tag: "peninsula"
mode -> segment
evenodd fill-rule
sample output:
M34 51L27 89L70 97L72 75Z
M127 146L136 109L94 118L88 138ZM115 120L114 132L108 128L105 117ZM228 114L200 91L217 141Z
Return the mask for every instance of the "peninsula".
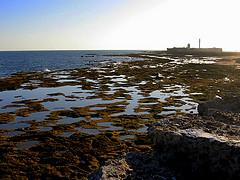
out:
M199 47L197 48L191 48L191 45L189 44L188 43L187 47L179 47L167 48L167 52L171 54L215 54L217 55L222 54L223 51L222 48L201 48L201 39L199 39Z

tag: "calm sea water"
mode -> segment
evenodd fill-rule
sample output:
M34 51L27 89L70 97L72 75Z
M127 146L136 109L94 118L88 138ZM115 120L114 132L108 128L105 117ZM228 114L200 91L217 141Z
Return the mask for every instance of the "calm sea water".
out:
M125 57L106 56L109 55L127 54L132 53L138 53L141 51L17 51L11 52L0 52L0 77L7 76L17 72L41 71L48 70L53 70L68 69L88 67L95 66L105 62L131 61L133 59Z

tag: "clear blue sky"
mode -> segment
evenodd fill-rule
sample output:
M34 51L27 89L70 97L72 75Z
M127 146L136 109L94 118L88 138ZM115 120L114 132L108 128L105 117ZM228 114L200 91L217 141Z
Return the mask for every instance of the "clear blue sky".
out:
M40 49L163 49L170 46L185 46L189 41L193 46L197 44L197 38L202 37L205 47L220 46L228 50L240 50L240 28L237 22L240 15L238 0L168 0L0 0L0 50L17 50Z
M1 42L0 49L43 49L54 48L52 49L64 48L68 49L68 43L70 49L74 47L74 42L69 42L67 39L69 35L72 40L71 32L75 35L74 39L78 39L84 38L84 41L76 44L84 49L86 38L82 36L88 32L93 30L85 27L91 24L101 16L105 16L106 12L113 10L123 4L124 0L73 0L0 0L0 21L1 25L0 32L0 38ZM66 36L66 44L64 44L63 36ZM57 44L51 41L60 42ZM85 48L88 48L87 43Z

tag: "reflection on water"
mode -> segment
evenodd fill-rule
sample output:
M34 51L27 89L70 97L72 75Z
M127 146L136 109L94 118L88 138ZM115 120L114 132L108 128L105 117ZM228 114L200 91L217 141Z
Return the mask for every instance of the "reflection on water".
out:
M76 118L65 117L61 117L61 120L60 118L56 124L57 125L64 125L76 123L81 121L85 119L84 117Z
M27 141L21 142L17 144L16 148L19 150L25 150L30 148L40 143L39 141L33 141L29 140Z
M10 132L6 132L2 134L3 136L7 137L11 137L18 136L22 134L24 134L24 132L20 131L8 131ZM11 129L6 129L9 130Z
M72 132L65 132L59 135L61 137L69 137L75 133Z
M170 63L181 65L179 64L212 64L216 63L217 59L218 60L222 58L214 57L196 57L189 55L187 55L183 57L174 57L174 58L172 57L151 55L144 55L145 57L149 57L153 58L162 59L170 60L171 61Z
M52 130L52 127L39 127L39 131L42 132L47 132Z
M135 139L136 136L134 135L122 135L121 137L120 135L120 140L130 140Z
M197 113L197 103L189 96L202 95L199 92L188 94L188 87L183 85L175 84L165 84L154 90L141 88L150 83L153 85L161 84L163 79L170 79L159 73L154 73L157 75L150 75L150 79L139 80L139 82L130 82L135 77L122 74L114 75L104 75L110 69L98 67L92 69L104 74L95 78L81 76L80 78L75 79L71 75L70 71L60 71L49 73L46 77L55 79L57 83L63 83L63 86L57 87L38 87L32 90L21 88L14 90L4 91L0 92L0 113L10 112L16 116L15 120L8 122L4 122L0 124L0 131L3 131L7 137L22 135L20 129L43 132L52 132L58 129L57 135L64 137L69 137L75 132L79 132L92 135L96 135L102 132L109 131L120 131L118 132L128 131L119 123L113 122L113 118L117 118L123 116L133 116L150 117L154 115L164 116L179 113ZM192 58L188 63L209 63L216 60L214 59L205 58L196 60ZM142 133L147 131L147 126L141 127L134 127L128 132ZM38 103L44 107L37 111L28 105L32 103ZM153 69L157 67L165 67L161 63L154 65L144 65L148 68ZM71 113L63 116L58 116L57 112L67 110ZM20 115L15 112L25 109L24 108L30 110L26 114ZM114 74L120 63L115 63L110 72ZM185 59L171 59L172 62L185 63ZM41 84L41 81L36 80L29 82L33 85ZM133 135L121 136L121 139L128 139L134 137ZM136 69L141 68L140 66L133 66L129 69ZM81 81L87 84L75 85ZM26 144L20 145L26 148ZM64 85L65 82L69 85ZM30 84L24 84L23 86Z
M5 124L0 124L0 129L3 130L14 130L21 129L25 128L30 127L30 124L24 123L9 123Z
M45 88L39 88L31 90L19 89L15 91L8 91L0 92L1 97L3 97L0 105L3 106L15 104L22 105L18 107L1 108L0 112L14 112L25 104L19 104L15 101L27 100L38 101L43 101L42 104L48 111L38 112L32 112L28 117L16 116L16 122L13 122L4 124L0 124L0 129L5 130L12 130L30 127L31 125L26 122L34 121L39 122L44 121L50 116L51 111L71 109L71 107L86 107L91 106L88 110L99 113L108 109L105 105L121 102L120 100L125 98L117 98L110 100L104 100L101 98L87 98L93 96L95 92L90 90L84 90L79 86L61 86L63 87ZM144 102L141 104L150 105L156 105L162 102L167 102L166 99L172 97L177 97L179 101L181 101L182 106L172 106L164 107L160 115L166 115L175 114L177 109L181 112L190 113L197 113L196 105L186 92L186 87L176 85L170 86L164 86L163 90L157 90L150 92L149 97L158 99L158 102ZM139 105L139 101L145 98L142 94L142 91L136 86L124 87L126 86L120 86L114 87L114 83L109 90L104 93L111 95L117 90L120 89L125 89L125 94L130 95L131 98L126 100L126 105L118 105L118 107L123 107L125 111L113 113L111 117L116 117L122 115L144 115L149 114L148 109L150 108L142 108L147 111L139 112L134 111ZM87 118L83 117L73 118L69 117L59 117L56 123L53 123L53 126L60 125L67 125L81 122ZM100 127L101 131L120 131L124 128L112 125L112 122L102 122L96 124ZM75 130L89 134L97 134L101 132L96 129L87 129L79 127ZM114 76L112 82L113 83L120 82L126 82L125 76ZM49 131L53 128L41 126L38 131ZM45 101L43 100L52 96L56 99L53 101ZM66 96L72 97L76 101L66 101ZM96 121L101 120L101 117L96 116L90 119ZM138 132L145 132L146 128L135 131Z
M82 133L88 134L91 135L96 135L101 133L98 129L94 129L90 128L86 129L86 128L79 127L77 128L76 129L76 130Z
M23 117L19 116L16 117L16 121L20 122L21 121L33 121L31 120L40 121L44 121L50 113L50 111L46 111L42 112L38 112L32 113L27 117Z
M101 127L101 130L108 131L119 131L123 130L123 127L119 127L115 126L112 125L112 122L104 122L96 124Z

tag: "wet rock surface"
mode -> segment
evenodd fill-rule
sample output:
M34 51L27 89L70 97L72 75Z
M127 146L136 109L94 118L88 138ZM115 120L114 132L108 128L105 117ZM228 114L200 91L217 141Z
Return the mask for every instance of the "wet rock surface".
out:
M176 174L177 178L184 179L207 179L211 178L224 179L240 179L240 128L234 125L226 124L211 117L186 116L184 117L172 117L166 118L151 127L148 132L151 139L154 144L154 149L153 156L168 167L170 167Z
M186 115L170 116L163 118L157 123L150 126L148 130L148 137L153 144L153 150L146 153L128 153L123 159L110 161L105 165L103 165L104 171L101 169L90 176L93 179L106 179L105 177L118 179L216 179L239 179L240 173L240 129L238 125L239 123L239 119L234 119L234 121L223 121L221 115L234 118L236 114L232 113L218 112L218 116L210 116ZM124 177L118 177L114 168L120 169L124 168ZM122 164L117 164L120 162L125 162Z

